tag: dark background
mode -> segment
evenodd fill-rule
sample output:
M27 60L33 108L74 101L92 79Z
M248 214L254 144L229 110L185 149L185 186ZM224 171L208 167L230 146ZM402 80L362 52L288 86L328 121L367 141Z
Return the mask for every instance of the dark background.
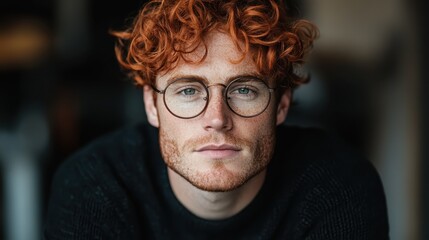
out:
M120 71L113 54L114 39L108 33L109 29L122 29L138 11L144 1L38 0L5 0L0 3L0 173L0 205L0 239L39 239L48 200L50 183L55 170L66 157L98 136L123 126L145 120L141 91ZM372 161L379 171L386 189L391 227L392 239L429 239L428 221L429 210L424 203L429 201L428 171L429 149L429 129L425 123L429 121L428 72L428 29L425 23L429 20L425 11L425 1L402 1L403 8L394 13L402 25L393 20L386 20L385 26L379 22L392 12L379 8L373 23L380 26L374 34L386 35L380 45L368 41L368 47L381 46L372 54L362 55L360 50L351 45L345 45L347 33L338 33L339 38L328 38L346 24L362 27L360 36L370 35L371 22L365 24L367 6L362 13L349 16L336 8L335 1L319 1L317 5L328 8L315 8L313 0L301 1L289 1L290 6L301 10L297 13L312 20L321 28L321 37L309 61L309 71L312 76L312 82L295 93L296 106L291 109L287 122L291 124L320 126L329 130L363 153ZM351 23L333 22L340 27L327 25L322 11L327 10L330 16L338 15ZM399 2L391 0L384 0L386 7ZM15 210L14 206L23 206L28 212ZM27 227L28 235L22 234ZM355 4L357 0L345 4Z

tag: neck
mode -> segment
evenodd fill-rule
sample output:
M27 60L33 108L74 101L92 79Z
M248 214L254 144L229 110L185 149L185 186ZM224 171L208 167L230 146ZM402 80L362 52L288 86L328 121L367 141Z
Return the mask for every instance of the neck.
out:
M227 192L211 192L202 190L194 186L181 176L169 168L168 169L168 177L174 194L181 204L187 208L192 213L201 218L211 220L218 220L230 217L236 214L246 207L255 197L261 188L265 179L266 169L252 178L242 186L234 190Z

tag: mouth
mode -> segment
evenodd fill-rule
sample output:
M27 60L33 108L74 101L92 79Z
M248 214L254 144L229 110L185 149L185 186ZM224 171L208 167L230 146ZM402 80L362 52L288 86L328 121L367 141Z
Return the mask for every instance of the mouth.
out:
M196 149L195 152L209 158L214 158L218 159L223 158L229 158L234 156L238 154L241 150L241 148L236 146L227 144L217 145L209 144Z

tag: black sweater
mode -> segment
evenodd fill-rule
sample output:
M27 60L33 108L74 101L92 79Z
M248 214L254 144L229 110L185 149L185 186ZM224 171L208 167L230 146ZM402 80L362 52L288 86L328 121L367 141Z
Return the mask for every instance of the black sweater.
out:
M262 188L253 201L243 210L234 216L224 220L204 220L190 213L175 197L169 184L166 168L160 154L157 129L143 124L138 126L119 131L99 139L64 162L55 175L53 182L44 234L44 239L257 239L325 239L329 240L340 239L388 239L388 228L385 198L380 178L371 164L340 143L319 130L280 126L277 131L277 140L275 154L268 167L267 176Z

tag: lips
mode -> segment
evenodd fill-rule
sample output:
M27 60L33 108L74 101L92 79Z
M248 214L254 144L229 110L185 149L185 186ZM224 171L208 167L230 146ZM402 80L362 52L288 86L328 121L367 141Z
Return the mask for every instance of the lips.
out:
M206 145L201 147L196 150L197 152L206 151L215 150L213 151L220 150L227 150L238 151L242 150L238 147L233 145L225 144L219 145L215 145L209 144L211 145Z
M196 149L195 152L210 158L217 158L215 159L223 158L227 158L232 157L237 154L242 150L238 147L233 145L225 144L217 145L209 144Z

